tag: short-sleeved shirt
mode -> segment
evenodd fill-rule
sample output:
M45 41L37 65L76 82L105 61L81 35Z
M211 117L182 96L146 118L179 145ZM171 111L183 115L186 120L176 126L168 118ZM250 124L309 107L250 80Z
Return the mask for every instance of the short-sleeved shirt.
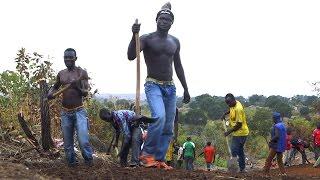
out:
M135 112L128 110L120 110L116 111L113 111L113 119L116 125L120 128L122 133L127 136L131 136L130 128L131 124L132 123L135 116Z
M183 147L179 147L178 151L177 160L183 160L183 156L182 158L183 152Z
M203 150L206 162L207 163L212 163L214 159L215 152L215 148L212 146L206 146Z
M183 145L184 153L184 157L194 157L194 153L195 145L193 142L189 141L185 142Z
M244 109L242 105L239 101L236 101L236 105L234 107L230 107L230 126L233 128L236 124L237 122L241 122L242 124L241 128L236 131L235 131L231 134L234 136L247 136L249 133L249 128L248 128L245 114Z
M286 150L290 150L292 147L291 141L292 139L292 135L291 134L287 134L286 137Z
M312 135L314 140L314 144L316 147L320 147L320 129L316 129L314 130Z

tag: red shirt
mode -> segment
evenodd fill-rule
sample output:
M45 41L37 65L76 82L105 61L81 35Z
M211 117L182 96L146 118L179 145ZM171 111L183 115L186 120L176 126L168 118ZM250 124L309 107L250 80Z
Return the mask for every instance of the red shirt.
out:
M287 133L286 138L286 150L290 150L292 147L291 141L292 139L292 135L288 135Z
M320 129L315 129L313 132L312 136L313 136L314 141L314 145L318 147L320 146Z
M206 146L203 150L206 162L208 163L212 163L214 159L215 152L215 148L212 146Z

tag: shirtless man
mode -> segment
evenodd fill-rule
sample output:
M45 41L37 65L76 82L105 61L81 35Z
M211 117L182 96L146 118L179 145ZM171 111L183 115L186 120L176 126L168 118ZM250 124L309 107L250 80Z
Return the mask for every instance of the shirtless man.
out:
M47 97L49 100L54 98L53 94L58 90L60 86L64 86L70 84L70 88L64 91L62 95L61 129L62 127L65 154L68 166L73 167L76 165L76 155L74 151L74 130L76 130L79 144L86 165L91 166L93 165L93 159L92 155L93 151L89 143L89 137L87 113L83 106L83 97L87 96L89 87L88 80L88 76L87 72L79 67L74 66L77 59L76 52L73 48L67 48L64 53L64 61L67 68L59 72L57 76L56 81L52 88L50 90Z
M174 20L174 16L171 10L171 4L167 2L157 14L156 20L157 24L157 30L149 34L145 34L140 37L141 49L144 53L144 57L147 68L147 76L145 84L145 91L152 117L158 117L157 121L148 127L148 134L140 159L143 165L146 167L156 166L160 168L170 169L173 168L165 164L165 156L170 142L173 136L173 125L176 109L176 88L172 80L173 73L172 62L174 65L176 73L184 89L184 103L191 101L180 58L180 44L178 39L168 33ZM132 29L133 35L128 48L128 59L133 60L136 58L135 33L138 33L140 29L140 24L133 24Z

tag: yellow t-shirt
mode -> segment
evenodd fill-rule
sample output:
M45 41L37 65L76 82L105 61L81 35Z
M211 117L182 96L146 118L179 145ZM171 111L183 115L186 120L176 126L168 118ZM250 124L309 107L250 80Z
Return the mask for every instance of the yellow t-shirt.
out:
M232 128L237 124L235 123L240 122L242 123L242 127L238 130L233 132L232 135L235 136L247 136L249 133L249 129L247 125L246 118L243 106L242 105L239 101L236 101L236 105L234 107L230 107L230 115L229 113L230 121L230 125Z

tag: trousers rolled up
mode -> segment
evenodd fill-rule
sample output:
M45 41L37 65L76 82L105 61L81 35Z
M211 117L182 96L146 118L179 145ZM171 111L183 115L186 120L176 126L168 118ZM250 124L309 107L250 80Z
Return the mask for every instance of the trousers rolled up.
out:
M151 113L152 117L158 118L155 122L150 124L148 128L148 134L142 152L145 155L150 155L154 156L156 160L161 161L165 161L165 156L170 142L173 136L173 131L174 121L176 110L176 89L174 85L170 84L162 84L162 85L147 81L144 86L145 86L145 92Z
M280 171L283 175L285 172L283 162L283 153L279 152L277 152L273 149L271 148L269 152L269 154L266 160L264 168L265 173L269 173L273 158L276 156L277 156L277 161L279 168Z
M76 131L77 135L77 139L80 147L81 153L85 161L85 162L89 162L93 160L92 153L93 155L93 150L89 142L89 126L86 109L82 108L72 111L62 111L61 114L61 126L63 135L64 147L66 159L69 164L75 164L76 162L76 155L74 151L74 132Z

